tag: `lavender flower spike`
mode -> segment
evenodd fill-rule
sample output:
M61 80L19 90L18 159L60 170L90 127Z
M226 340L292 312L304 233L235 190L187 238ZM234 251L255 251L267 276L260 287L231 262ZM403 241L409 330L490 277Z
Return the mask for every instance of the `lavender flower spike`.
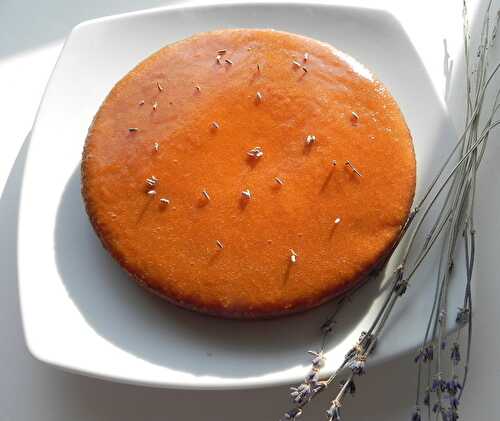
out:
M411 421L421 421L420 409L417 406L416 408L412 415Z
M313 385L307 383L303 383L297 388L291 388L291 392L290 395L291 397L293 402L296 403L300 404L310 399L313 393Z
M451 358L452 362L454 365L458 365L461 359L460 351L458 343L454 343L452 347L450 358Z
M462 388L462 386L458 380L458 377L455 375L452 380L448 381L446 385L446 389L449 395L453 396L457 394Z
M446 381L440 378L442 377L439 376L433 380L431 389L434 393L435 392L439 390L443 393L446 389Z
M365 360L366 359L361 356L357 356L356 358L349 362L348 366L352 371L354 374L359 375L364 375L366 371L365 370Z
M309 384L313 384L313 385L317 383L319 379L319 374L317 369L313 367L313 368L307 375L305 379L305 382Z

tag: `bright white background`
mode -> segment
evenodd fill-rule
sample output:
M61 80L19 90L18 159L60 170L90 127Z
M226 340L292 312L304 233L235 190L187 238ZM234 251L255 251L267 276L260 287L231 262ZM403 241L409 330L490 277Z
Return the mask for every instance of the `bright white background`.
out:
M0 376L0 421L91 421L228 420L240 421L261 420L277 420L287 403L287 390L283 387L244 391L201 392L151 389L110 383L61 372L36 361L29 354L23 340L17 293L16 242L18 202L26 151L26 142L45 85L59 53L64 37L74 25L90 18L175 3L167 0L88 0L79 2L63 0L32 1L22 0L0 0ZM500 199L499 176L500 144L498 130L480 174L478 218L478 262L476 276L479 286L475 297L474 344L470 382L462 403L463 410L461 419L477 421L499 419L500 366L497 362L500 349L498 329L500 318L497 260L498 249L486 248L485 244L500 244ZM461 0L402 0L352 1L347 3L388 9L402 22L419 52L440 95L447 104L456 127L460 128L463 117L462 84L463 76L461 10ZM372 369L358 383L358 392L354 400L347 400L343 410L344 420L392 421L409 419L414 398L415 374L412 353ZM323 420L328 397L326 392L306 413L304 420ZM483 5L486 0L472 2L472 15ZM496 8L500 8L500 0L496 0Z

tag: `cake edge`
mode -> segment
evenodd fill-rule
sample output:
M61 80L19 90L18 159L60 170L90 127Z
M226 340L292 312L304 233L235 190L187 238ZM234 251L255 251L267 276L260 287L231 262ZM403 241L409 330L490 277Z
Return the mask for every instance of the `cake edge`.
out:
M414 180L406 209L406 217L400 229L396 234L393 241L377 256L373 260L366 270L357 277L344 285L337 286L328 294L313 302L305 300L297 303L290 307L272 311L263 311L262 309L250 310L227 309L222 306L206 306L196 303L179 300L165 293L162 289L153 287L128 265L120 255L106 239L92 209L92 204L87 192L87 173L86 169L87 157L87 147L95 124L102 108L106 101L122 83L133 75L139 69L164 50L170 48L179 43L208 34L230 31L234 32L251 30L258 31L270 31L292 35L320 43L334 51L350 58L359 63L357 59L325 42L302 35L279 30L260 28L231 28L202 32L169 44L148 55L122 77L107 94L96 113L89 127L85 141L80 169L81 175L81 193L86 211L93 229L97 235L103 247L126 273L134 279L139 286L153 294L178 307L204 315L228 319L247 320L263 320L292 315L316 308L353 289L368 281L369 277L375 272L382 269L384 264L391 258L402 230L410 215L412 205L414 201L416 188L416 170L414 174ZM396 98L392 97L403 118L413 153L414 168L417 169L417 163L413 138ZM385 86L376 75L369 71L374 80Z

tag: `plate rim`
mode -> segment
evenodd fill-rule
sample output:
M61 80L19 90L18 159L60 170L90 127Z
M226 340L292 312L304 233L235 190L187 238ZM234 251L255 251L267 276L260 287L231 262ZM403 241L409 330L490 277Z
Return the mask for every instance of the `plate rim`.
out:
M17 235L17 271L18 293L23 334L28 351L35 359L64 371L104 380L126 384L163 388L198 390L213 390L246 389L277 386L293 383L302 379L297 375L290 374L270 379L265 375L241 379L225 378L218 379L215 375L210 383L206 382L200 385L195 381L145 380L135 377L105 373L87 368L80 367L52 358L44 353L36 343L33 333L26 320L26 303L23 299L23 286L27 283L20 280L25 278L21 262L22 248L23 242L20 233L26 211L23 211L26 192L26 169L30 160L32 150L31 143L36 134L41 112L47 104L47 93L54 83L56 71L60 65L61 58L66 54L72 39L79 31L90 26L104 24L115 21L164 13L181 10L199 10L254 7L276 7L283 8L292 7L296 8L301 7L336 9L370 12L391 20L396 24L415 54L422 64L423 70L442 113L449 119L449 114L444 100L438 92L423 62L419 53L402 24L396 16L388 10L378 7L355 4L351 5L344 3L331 3L324 0L288 0L284 1L274 0L232 0L227 2L190 3L162 6L95 18L83 21L73 27L64 40L62 47L43 92L29 136L29 144L26 156L26 164L23 169L19 203ZM402 349L392 354L378 358L375 363L370 361L370 365L380 364L409 350Z

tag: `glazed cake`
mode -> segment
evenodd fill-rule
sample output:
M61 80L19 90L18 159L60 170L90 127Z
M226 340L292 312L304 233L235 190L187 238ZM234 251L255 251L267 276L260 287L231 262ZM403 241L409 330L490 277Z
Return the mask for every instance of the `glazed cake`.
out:
M411 136L399 107L387 88L360 63L327 44L294 34L275 31L241 29L203 33L168 46L148 57L114 86L97 113L88 134L82 160L82 191L90 221L106 249L141 285L180 306L215 315L234 318L265 318L312 308L360 283L390 251L408 217L415 190L416 165Z

